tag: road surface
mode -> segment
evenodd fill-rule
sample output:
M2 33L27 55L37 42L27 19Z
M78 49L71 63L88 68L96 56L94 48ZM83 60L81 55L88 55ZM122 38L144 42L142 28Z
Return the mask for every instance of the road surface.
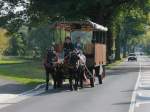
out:
M47 92L42 93L23 100L18 102L12 103L9 105L5 107L0 109L0 112L147 112L142 108L148 108L150 107L146 96L146 99L147 103L145 103L145 96L141 98L141 96L146 95L148 96L149 94L143 90L141 89L145 89L146 86L148 91L148 87L150 83L148 83L149 80L145 81L147 82L142 82L146 80L145 77L149 77L148 75L150 71L149 67L150 63L150 59L147 57L143 56L138 59L138 62L129 62L125 61L120 65L115 67L115 69L107 71L107 76L104 80L102 85L97 85L93 88L87 88L81 89L77 92L75 91L71 92L67 90L51 90L51 89ZM0 103L0 106L6 104L4 103ZM146 74L142 77L140 76L145 73ZM137 90L141 90L140 94L137 94L140 92ZM142 83L143 85L140 84L141 81Z
M150 58L146 56L144 56L139 60L140 62L140 67L139 74L135 87L132 97L130 108L130 111L128 112L150 112Z

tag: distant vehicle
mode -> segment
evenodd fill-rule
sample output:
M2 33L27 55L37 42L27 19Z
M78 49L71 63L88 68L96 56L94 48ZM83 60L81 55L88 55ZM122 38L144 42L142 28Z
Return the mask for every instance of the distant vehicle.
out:
M144 52L140 52L141 57L143 54L144 56Z
M128 61L137 61L137 57L135 53L130 53L128 56Z
M139 56L141 52L135 52L136 55Z

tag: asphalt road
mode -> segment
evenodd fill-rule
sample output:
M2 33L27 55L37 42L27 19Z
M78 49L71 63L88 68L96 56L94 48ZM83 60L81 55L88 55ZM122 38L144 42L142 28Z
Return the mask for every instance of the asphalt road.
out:
M15 103L7 107L0 109L0 112L128 112L129 110L132 95L139 72L139 62L125 62L118 66L113 70L107 72L107 76L104 80L102 85L97 85L93 88L87 88L81 89L77 92L75 91L71 92L66 90L49 90L49 91L22 101L18 103Z
M146 56L142 56L144 57L141 57L140 62L140 69L139 76L137 81L135 90L133 94L134 96L135 94L135 97L133 101L131 102L136 102L132 104L134 104L134 108L133 111L136 112L150 112L150 58Z
M0 94L19 94L23 92L24 92L33 88L33 86L31 87L17 83L17 82L11 80L7 80L2 77L0 77Z

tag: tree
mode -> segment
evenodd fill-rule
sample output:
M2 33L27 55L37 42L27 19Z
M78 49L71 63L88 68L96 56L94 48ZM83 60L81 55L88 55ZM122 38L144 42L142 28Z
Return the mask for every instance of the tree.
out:
M130 47L131 41L137 44L139 43L135 42L136 40L140 40L141 38L139 37L145 33L145 29L144 27L147 23L147 14L143 12L145 11L139 8L140 7L129 10L125 9L121 7L120 8L114 17L112 23L112 30L113 34L112 34L116 41L115 42L115 48L116 58L117 60L121 58L120 55L123 48L123 56L126 57L127 48L127 44L129 48Z
M10 44L9 42L10 46L8 50L8 54L11 55L19 55L20 56L25 54L25 44L26 44L22 36L22 34L18 33L14 33L11 38L10 40Z
M66 20L71 20L90 19L93 21L108 27L109 31L108 30L107 48L107 52L108 56L115 52L115 46L117 47L117 55L121 54L119 52L120 46L117 41L124 41L124 51L126 52L127 41L126 38L131 37L137 37L134 35L140 35L136 33L138 33L142 34L143 33L142 29L140 32L140 30L137 26L133 26L138 24L135 24L139 22L143 22L136 19L139 18L137 14L140 16L141 12L143 12L143 15L147 15L147 14L150 10L150 0L97 0L93 1L89 0L46 0L43 3L43 0L28 0L28 2L24 2L24 0L2 0L3 4L5 1L6 3L11 6L7 9L8 14L3 14L3 15L0 19L1 20L3 20L2 23L8 23L2 26L4 26L10 29L17 30L20 25L25 24L31 27L47 23L50 21L53 22L61 18L66 18ZM25 7L25 10L21 11L18 13L14 13L14 8L14 7L19 4L20 4ZM127 26L129 22L132 22L132 20L135 20L135 23L132 23L131 28ZM14 29L11 26L15 25L16 23L17 25L16 29ZM121 14L123 16L117 16L120 15L120 9L121 10L123 14ZM117 23L116 19L120 21ZM5 22L9 20L9 23ZM137 18L132 18L135 16ZM130 35L126 34L130 33ZM140 11L140 13L137 12ZM123 26L123 28L120 27ZM133 35L135 36L130 36Z
M44 55L47 48L54 42L56 43L54 44L63 43L65 39L66 34L67 35L69 34L66 32L63 31L65 30L58 30L50 29L49 25L43 25L36 28L33 28L29 33L28 38L27 36L28 49L29 51L33 51L35 48L39 48L38 49L42 56Z
M2 55L3 54L6 49L7 51L7 49L9 46L9 38L7 36L7 30L3 29L0 28L0 55Z

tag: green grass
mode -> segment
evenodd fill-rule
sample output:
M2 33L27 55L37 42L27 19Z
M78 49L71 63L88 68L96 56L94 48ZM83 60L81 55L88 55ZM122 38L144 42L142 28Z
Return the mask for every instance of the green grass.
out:
M16 81L17 82L22 84L26 84L28 85L33 84L31 85L36 84L43 83L45 81L44 76L45 78L45 74L44 70L42 66L43 66L41 61L29 60L24 59L20 58L9 57L5 57L0 60L0 76L7 79Z
M34 85L45 82L45 72L43 66L42 61L40 61L28 59L17 57L4 57L0 59L0 77L10 80L13 80L21 84L30 85ZM112 69L116 66L120 64L123 60L120 60L106 66L107 69Z
M121 64L124 60L125 59L120 59L122 60L118 60L112 63L107 65L106 68L107 69L112 69L116 67L116 66Z

